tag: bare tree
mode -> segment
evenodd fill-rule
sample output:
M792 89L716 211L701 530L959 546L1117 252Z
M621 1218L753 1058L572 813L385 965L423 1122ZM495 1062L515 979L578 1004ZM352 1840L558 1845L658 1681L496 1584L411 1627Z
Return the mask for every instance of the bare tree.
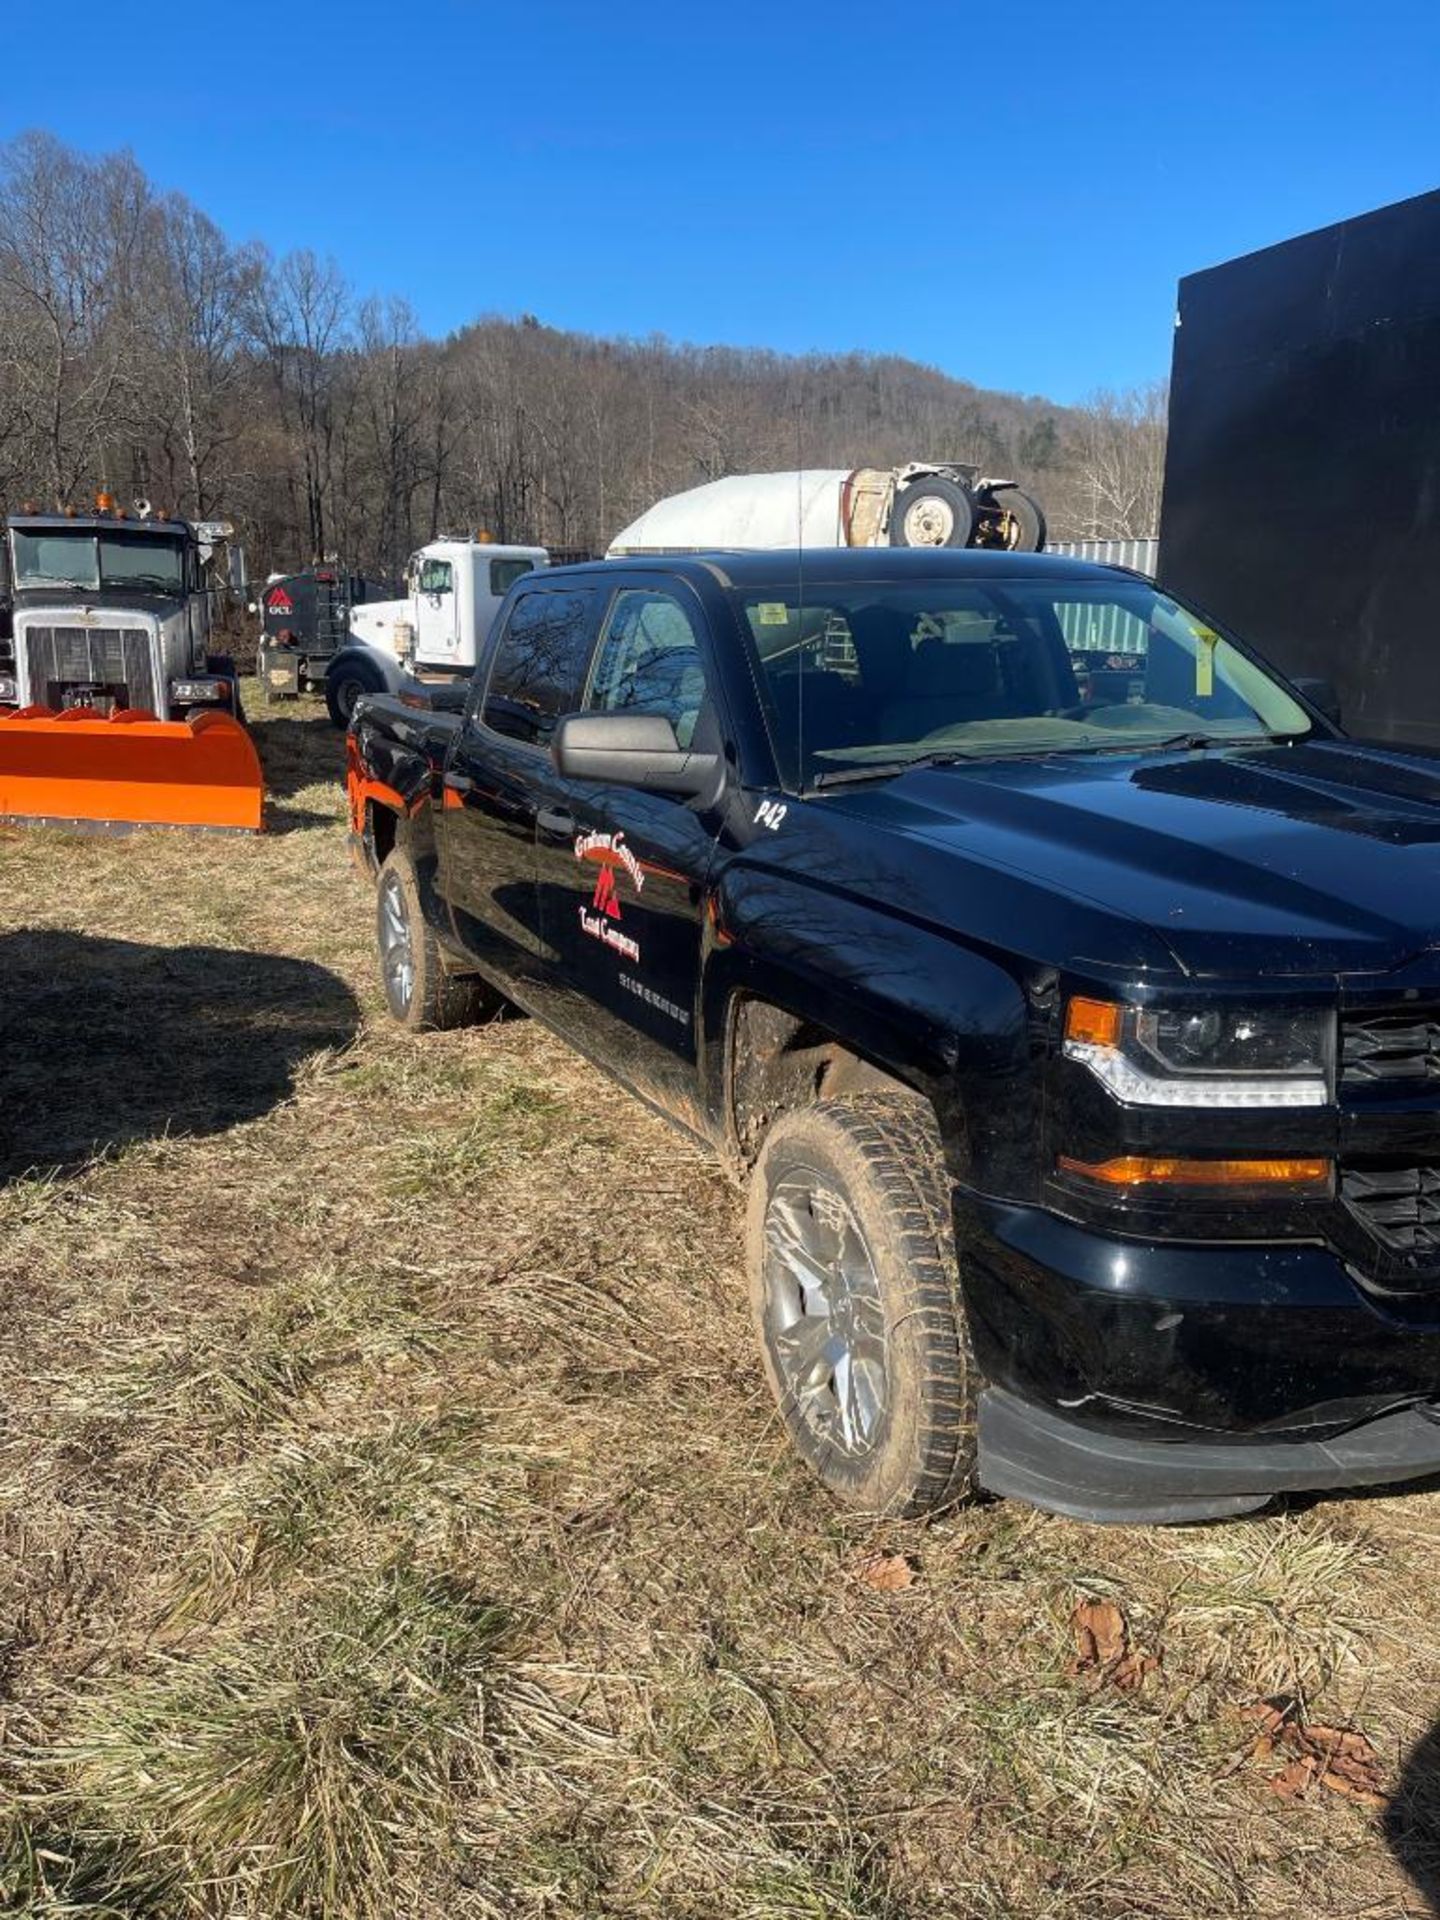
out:
M1168 395L1167 383L1158 381L1122 392L1099 390L1081 408L1075 443L1079 485L1076 503L1082 536L1095 538L1150 537L1158 530L1163 482Z
M210 220L181 196L172 196L154 210L146 292L141 305L142 323L155 357L152 403L167 469L167 498L202 517L221 504L220 461L243 431L243 416L237 404L246 376L247 320L262 282L263 260L256 248L233 249Z
M131 157L123 153L91 161L41 132L17 138L0 156L0 289L13 327L0 350L20 428L55 500L66 500L93 464L123 402L133 340L134 268L150 204L149 186Z
M292 435L300 466L299 490L309 551L317 557L326 551L328 526L333 503L334 458L341 413L349 398L346 383L350 294L333 260L323 262L307 249L285 255L263 278L253 306L253 329L268 359L281 420Z

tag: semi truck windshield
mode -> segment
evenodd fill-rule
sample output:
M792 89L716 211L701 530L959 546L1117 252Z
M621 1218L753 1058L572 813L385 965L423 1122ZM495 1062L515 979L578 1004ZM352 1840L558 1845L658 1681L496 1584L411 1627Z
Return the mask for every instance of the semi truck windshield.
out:
M18 528L13 531L14 585L17 590L68 586L83 590L125 589L178 595L184 591L184 557L182 541L119 531L97 535L92 529L27 531Z

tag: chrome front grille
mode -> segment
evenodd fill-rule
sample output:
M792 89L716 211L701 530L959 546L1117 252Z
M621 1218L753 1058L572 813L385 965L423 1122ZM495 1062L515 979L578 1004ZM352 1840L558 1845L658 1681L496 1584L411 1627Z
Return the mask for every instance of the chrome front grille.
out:
M151 634L143 627L26 625L17 636L30 702L42 705L62 705L66 690L90 687L123 689L118 704L160 713L152 669Z

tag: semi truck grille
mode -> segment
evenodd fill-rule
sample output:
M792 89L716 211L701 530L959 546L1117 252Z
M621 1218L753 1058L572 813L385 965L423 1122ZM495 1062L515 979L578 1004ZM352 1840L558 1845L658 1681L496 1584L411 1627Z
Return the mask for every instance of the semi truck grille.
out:
M70 690L101 689L115 704L160 713L151 665L150 634L143 628L27 625L18 641L24 649L24 664L30 700L38 704L63 706Z
M1417 1088L1421 1083L1440 1080L1440 1019L1418 1011L1411 1013L1381 1015L1361 1019L1344 1017L1341 1026L1341 1085L1357 1089L1380 1083L1405 1083Z

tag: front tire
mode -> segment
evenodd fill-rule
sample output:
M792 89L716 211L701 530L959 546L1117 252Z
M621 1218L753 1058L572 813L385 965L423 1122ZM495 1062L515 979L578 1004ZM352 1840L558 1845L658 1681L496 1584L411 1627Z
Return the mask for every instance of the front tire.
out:
M326 705L332 722L341 732L348 731L357 702L362 696L385 690L379 672L359 662L344 664L327 674L325 686Z
M752 1179L746 1229L751 1302L766 1374L794 1446L831 1492L848 1505L877 1514L915 1515L954 1503L973 1490L977 1377L959 1291L942 1151L933 1111L921 1097L897 1092L825 1102L781 1116L764 1142Z
M424 909L421 880L411 854L399 846L390 852L380 869L377 882L377 937L382 985L388 1009L394 1019L412 1031L448 1030L477 1023L498 1014L503 1003L500 996L476 975L459 975L447 970L440 945Z
M969 544L974 522L974 504L968 492L957 483L943 476L935 475L916 480L897 494L891 511L890 544L897 547L920 548L964 548Z

